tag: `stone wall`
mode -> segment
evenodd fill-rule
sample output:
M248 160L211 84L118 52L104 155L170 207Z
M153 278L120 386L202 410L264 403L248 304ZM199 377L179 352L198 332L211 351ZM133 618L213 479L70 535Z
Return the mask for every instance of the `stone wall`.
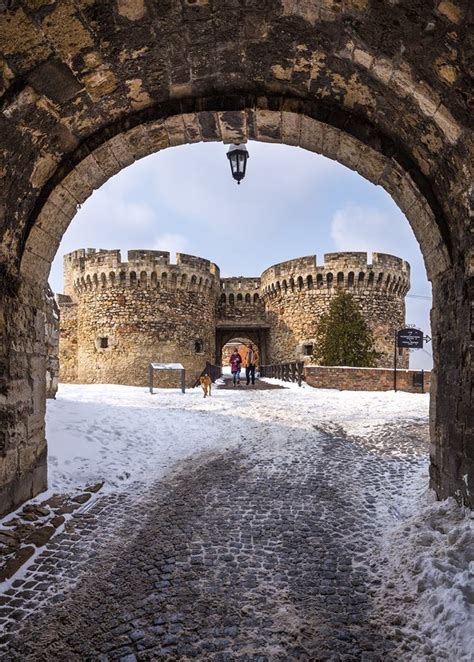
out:
M218 304L218 320L232 321L238 323L245 320L251 320L256 323L265 320L265 307L261 297L260 284L260 278L231 277L221 279L221 292Z
M55 398L58 389L59 369L59 309L53 293L48 285L45 297L45 334L47 358L46 373L46 397L51 399Z
M156 251L128 251L128 262L122 262L118 251L88 251L80 250L65 256L66 296L61 298L61 347L60 352L61 380L83 383L114 383L145 386L148 382L148 366L150 362L181 362L186 369L187 385L191 386L208 361L213 362L215 357L215 304L219 281L219 272L216 266L200 258L178 254L176 266L169 263L169 254ZM155 374L155 386L178 386L179 375L161 371Z
M371 264L367 262L367 253L346 253L325 254L323 266L317 266L316 256L308 256L275 265L266 270L261 277L262 293L271 327L270 331L269 362L274 363L291 360L304 360L305 346L314 345L318 322L322 314L328 311L329 305L338 288L342 288L351 293L360 306L363 315L373 333L376 350L381 354L378 367L390 367L393 363L394 332L405 325L405 296L410 286L410 268L407 262L393 256L373 252ZM403 350L399 357L399 366L408 368L409 356Z
M379 368L361 368L314 366L305 366L305 380L308 385L318 388L362 391L388 391L394 389L394 370ZM417 393L421 393L421 386L413 386L413 376L420 371L398 369L397 374L397 390ZM431 384L431 371L424 371L424 392L429 392Z

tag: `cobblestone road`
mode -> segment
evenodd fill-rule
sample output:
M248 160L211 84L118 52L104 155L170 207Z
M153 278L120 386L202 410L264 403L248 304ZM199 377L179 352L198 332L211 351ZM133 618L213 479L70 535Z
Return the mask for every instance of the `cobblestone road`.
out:
M408 424L382 428L371 438L347 437L335 424L309 431L290 427L286 444L275 437L272 425L263 424L239 446L221 454L204 454L182 463L173 474L146 491L131 488L126 494L103 497L89 511L74 516L67 530L50 542L25 575L0 598L0 620L4 631L0 645L2 660L151 660L155 659L244 660L411 660L410 654L392 654L399 643L385 615L375 609L372 597L377 591L377 578L370 566L377 563L377 543L386 513L392 508L392 496L409 488L411 476L427 463L427 426Z

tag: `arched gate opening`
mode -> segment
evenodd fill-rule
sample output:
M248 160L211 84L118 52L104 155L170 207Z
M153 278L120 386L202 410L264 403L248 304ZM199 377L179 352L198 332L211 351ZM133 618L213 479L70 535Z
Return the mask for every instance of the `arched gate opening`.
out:
M0 13L0 41L2 49L1 171L5 179L0 204L0 468L0 500L4 512L46 486L45 395L44 291L51 263L62 236L79 206L109 177L141 157L170 146L201 141L245 142L250 139L296 145L339 161L386 189L406 215L419 241L433 289L432 315L434 370L431 411L431 483L440 498L451 495L472 506L472 248L470 189L474 148L469 124L468 3L421 3L408 14L404 3L386 7L361 0L346 2L277 3L246 8L213 7L207 2L169 2L165 7L143 2L119 2L112 5L79 0L74 3L11 3Z

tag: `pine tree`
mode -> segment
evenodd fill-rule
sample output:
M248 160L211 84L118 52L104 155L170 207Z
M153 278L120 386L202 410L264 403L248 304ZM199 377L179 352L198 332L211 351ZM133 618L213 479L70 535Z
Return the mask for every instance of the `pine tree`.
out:
M354 298L350 293L340 290L331 301L328 312L321 317L318 327L313 355L313 359L320 365L337 366L368 367L374 367L379 356L374 347L373 336L361 313L359 306Z

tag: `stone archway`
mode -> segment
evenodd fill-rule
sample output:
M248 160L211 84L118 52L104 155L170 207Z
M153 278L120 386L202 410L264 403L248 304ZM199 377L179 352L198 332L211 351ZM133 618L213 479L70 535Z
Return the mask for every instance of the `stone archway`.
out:
M44 436L44 344L42 294L50 264L64 232L80 204L108 178L137 159L165 147L204 140L241 141L252 139L296 145L334 158L385 188L406 214L419 241L433 288L432 314L435 366L431 422L432 444L431 482L440 497L452 495L472 506L470 487L473 478L472 439L472 235L470 229L473 140L468 118L472 107L469 84L471 43L467 0L409 3L376 5L365 0L286 0L235 7L211 5L207 0L171 0L164 6L142 0L118 0L110 4L83 0L32 2L14 0L0 6L0 90L3 96L0 117L0 170L5 181L0 200L0 494L4 510L44 488L46 479L46 446Z
M265 364L267 359L268 328L264 327L256 327L252 328L246 327L237 327L233 330L229 330L220 328L216 329L216 355L217 363L220 363L223 356L223 352L226 345L234 341L240 344L248 345L250 342L257 348L259 357L260 364ZM223 362L221 367L225 368L229 365Z

